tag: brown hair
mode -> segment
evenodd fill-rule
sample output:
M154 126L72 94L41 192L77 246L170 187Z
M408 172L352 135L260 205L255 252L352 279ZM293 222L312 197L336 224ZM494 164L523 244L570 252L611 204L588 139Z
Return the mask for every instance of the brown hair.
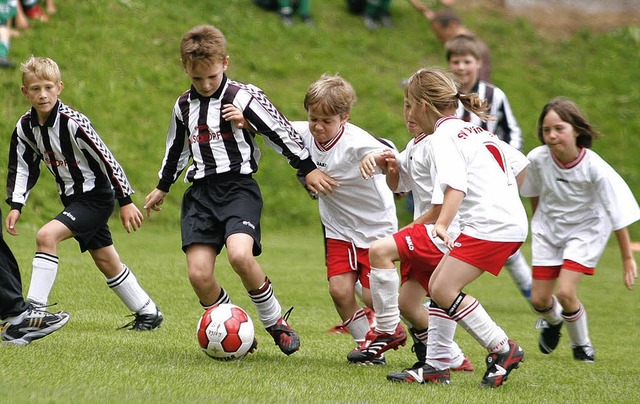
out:
M451 74L440 68L437 67L421 68L411 76L404 90L405 98L420 104L425 104L434 112L440 116L443 116L442 111L453 110L457 108L459 100L465 109L475 114L483 120L489 120L493 119L490 115L485 112L488 110L488 104L486 100L482 100L476 93L464 94L460 94L455 81Z
M446 42L445 45L446 58L448 62L452 56L462 56L471 55L477 60L482 60L482 47L478 40L475 36L465 34L461 34L454 37Z
M545 145L542 126L545 116L552 110L557 113L561 120L571 125L578 135L576 139L576 144L581 147L590 148L592 144L593 140L600 138L601 134L590 125L585 116L574 102L566 98L561 97L557 97L548 102L543 108L538 121L538 127L537 134L540 141Z
M210 25L201 25L193 28L186 32L182 38L180 46L180 54L182 63L185 68L194 64L203 62L209 64L223 62L227 54L227 43L224 34L218 29Z
M308 111L310 106L314 105L318 105L325 114L332 115L340 115L343 117L350 114L352 107L356 100L356 93L350 83L338 75L332 75L324 74L317 80L310 85L304 99L304 108Z

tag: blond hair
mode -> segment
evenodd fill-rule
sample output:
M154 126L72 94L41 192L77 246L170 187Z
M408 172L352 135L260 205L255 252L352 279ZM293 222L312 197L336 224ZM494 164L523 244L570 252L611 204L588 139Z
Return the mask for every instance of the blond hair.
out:
M356 101L356 94L351 84L343 78L338 75L332 75L324 74L317 80L310 85L304 99L304 108L308 111L311 106L316 106L328 115L338 115L345 116L350 114L353 105Z
M459 93L457 84L452 75L441 68L435 67L421 68L411 76L404 89L405 98L417 104L425 104L428 108L439 116L444 116L444 112L455 111L459 101L467 111L472 112L484 120L492 120L492 116L486 113L488 109L488 104L486 100L482 100L476 93L464 94Z
M20 69L22 73L22 84L26 86L27 84L27 78L30 74L37 78L51 81L59 84L62 81L60 69L56 62L49 58L32 56L20 65Z
M209 64L223 62L227 54L227 44L225 36L219 29L209 25L201 25L193 28L188 31L183 35L180 46L180 54L182 63L185 68L192 66L197 63L204 63Z

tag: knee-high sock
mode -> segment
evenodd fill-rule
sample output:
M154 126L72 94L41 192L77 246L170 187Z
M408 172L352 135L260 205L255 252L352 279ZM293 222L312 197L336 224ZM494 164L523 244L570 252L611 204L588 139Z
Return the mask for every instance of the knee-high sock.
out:
M570 338L572 347L581 346L591 346L588 328L586 311L583 305L581 303L579 310L574 313L561 313L565 323L567 332Z
M346 320L343 324L349 331L353 338L357 342L363 342L367 333L370 329L370 326L364 310L360 307L350 318Z
M508 337L504 331L494 322L479 302L475 298L470 304L463 308L459 308L452 318L459 324L478 342L490 352L496 352L500 353L508 351Z
M457 358L461 353L459 346L455 343L454 339L457 323L448 315L446 311L436 305L434 301L429 308L429 335L427 343L427 358L426 363L435 368L441 370L449 368L452 366L451 362L453 358ZM461 363L455 365L460 366Z
M150 297L139 284L133 272L124 264L121 265L123 269L119 274L112 278L106 280L107 285L111 288L127 307L132 312L140 314L154 314L158 308Z
M47 305L49 296L55 281L57 274L59 260L57 256L41 252L36 252L32 262L32 276L30 282L29 290L27 296L27 300L36 304L44 306Z
M375 330L382 333L393 334L400 320L400 314L398 302L399 292L399 277L396 268L390 269L380 269L371 267L370 280L371 291L374 309L376 316L376 323Z
M275 324L279 320L282 315L282 311L281 306L275 295L272 285L269 279L265 276L265 282L256 290L247 292L249 295L257 310L259 318L263 324L264 327L267 328Z
M227 303L231 303L231 301L230 297L224 288L221 288L221 291L218 297L214 303L210 305L206 305L201 302L200 303L202 307L206 310L214 306Z
M563 321L562 312L562 307L559 303L554 295L552 295L552 305L548 308L544 309L540 311L534 308L535 311L539 314L549 323L553 325L556 325Z
M530 293L532 285L532 272L521 250L519 250L507 259L505 266L508 268L509 273L513 280L523 293Z

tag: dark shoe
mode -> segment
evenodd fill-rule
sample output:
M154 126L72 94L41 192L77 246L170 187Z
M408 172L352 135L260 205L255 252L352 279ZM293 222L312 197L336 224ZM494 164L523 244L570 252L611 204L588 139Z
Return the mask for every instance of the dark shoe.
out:
M0 57L0 68L14 68L17 66L12 62L6 57Z
M584 346L580 346L572 347L573 352L573 356L575 360L591 363L595 362L595 349L589 345Z
M135 313L131 315L136 318L118 329L127 329L127 331L150 331L159 328L163 320L163 315L157 307L156 309L156 313L150 314L141 314Z
M544 354L549 354L555 350L558 345L561 335L560 330L562 326L563 322L561 322L555 325L551 324L543 318L539 318L536 324L536 329L542 329L539 339L538 343L540 351Z
M411 368L405 369L401 372L388 374L386 379L394 382L415 383L423 384L427 383L442 384L450 384L450 369L438 370L426 364L419 365L421 363L417 363Z
M266 329L273 338L275 343L280 349L284 353L287 355L291 355L299 349L300 345L300 339L297 333L288 325L287 321L290 314L294 307L291 307L274 325L267 328Z
M68 321L70 317L69 313L64 312L52 313L30 307L21 323L15 325L8 322L3 323L0 325L2 344L20 346L26 345L33 341L44 337L63 327Z
M507 379L511 371L519 367L520 363L524 361L524 352L520 346L513 341L508 340L509 350L504 353L489 353L486 359L487 370L482 380L481 385L483 387L500 387Z
M373 359L378 358L386 351L390 349L396 350L401 346L405 346L407 337L404 327L400 324L398 324L394 333L395 334L378 333L373 330L369 331L365 337L365 341L347 355L348 362L356 363L371 362Z

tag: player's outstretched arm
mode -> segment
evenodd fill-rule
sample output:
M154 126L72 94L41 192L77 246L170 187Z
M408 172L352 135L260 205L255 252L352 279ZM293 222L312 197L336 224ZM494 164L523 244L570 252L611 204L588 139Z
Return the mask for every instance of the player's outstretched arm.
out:
M147 217L150 217L151 211L161 211L161 205L163 204L165 196L166 196L167 192L162 191L156 188L152 191L146 196L145 200L145 204L143 207L147 213Z
M339 185L337 181L325 173L316 168L305 176L306 183L309 190L316 194L320 194L327 195L333 191L333 189L339 187Z
M128 204L120 207L120 216L122 224L126 231L129 233L132 231L136 231L141 227L144 220L144 217L137 207L132 203Z
M615 234L618 242L622 260L623 262L623 280L627 289L631 289L635 282L638 275L637 264L634 258L628 229L626 227L615 231Z

